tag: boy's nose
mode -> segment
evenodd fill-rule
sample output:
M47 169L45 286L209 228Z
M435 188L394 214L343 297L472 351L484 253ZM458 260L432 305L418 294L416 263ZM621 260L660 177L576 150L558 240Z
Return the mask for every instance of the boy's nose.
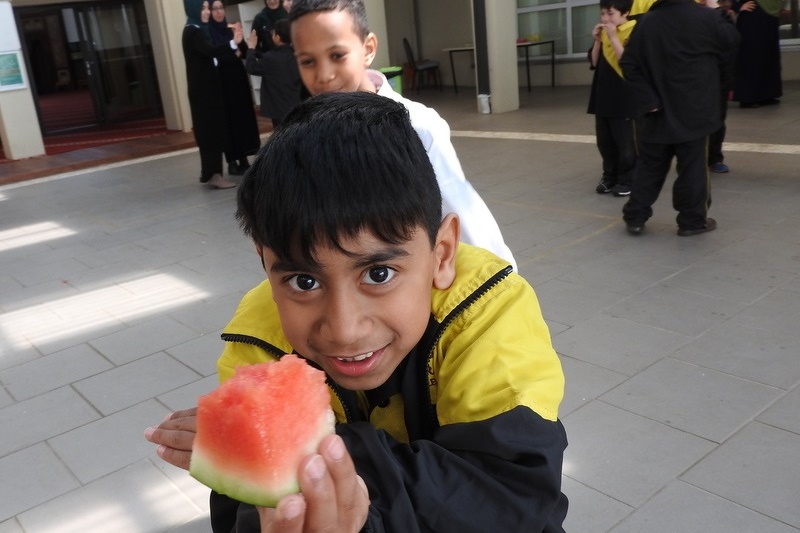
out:
M327 65L323 65L318 68L317 73L316 80L318 84L324 85L334 79L335 75L335 69Z
M367 321L357 299L350 295L333 295L328 298L323 311L323 333L328 340L338 346L345 347L357 344L364 335L367 327Z

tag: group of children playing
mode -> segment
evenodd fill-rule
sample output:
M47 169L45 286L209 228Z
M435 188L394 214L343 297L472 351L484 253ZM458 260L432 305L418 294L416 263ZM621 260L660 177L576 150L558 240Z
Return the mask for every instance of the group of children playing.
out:
M226 346L217 364L221 382L231 377L239 366L280 359L283 354L296 353L327 373L337 431L300 465L301 493L285 497L274 509L256 508L211 492L211 518L213 531L468 532L503 531L562 532L568 501L561 491L563 454L568 441L557 412L564 393L564 375L533 289L517 272L513 256L487 206L467 181L450 140L448 125L434 110L396 94L381 73L370 69L378 42L368 28L363 0L294 0L290 15L290 38L302 82L313 96L292 109L269 139L239 186L236 217L254 244L267 278L243 298L222 336ZM165 461L188 468L196 421L196 409L175 412L144 434Z

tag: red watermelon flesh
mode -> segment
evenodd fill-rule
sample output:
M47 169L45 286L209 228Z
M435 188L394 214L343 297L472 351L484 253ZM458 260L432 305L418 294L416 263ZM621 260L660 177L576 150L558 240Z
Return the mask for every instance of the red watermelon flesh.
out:
M194 442L189 474L212 489L240 501L256 505L274 507L282 497L300 491L297 476L300 461L306 456L316 452L322 439L334 431L334 415L330 407L330 392L325 383L325 374L291 353L276 362L263 363L239 368L233 377L209 394L198 399L197 430Z

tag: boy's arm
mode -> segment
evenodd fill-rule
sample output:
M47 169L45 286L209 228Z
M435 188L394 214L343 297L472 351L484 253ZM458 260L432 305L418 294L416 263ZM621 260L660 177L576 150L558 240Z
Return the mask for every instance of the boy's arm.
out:
M597 66L601 49L601 39L603 24L597 24L593 29L592 33L593 39L593 45L589 52L589 58L591 69L595 69Z

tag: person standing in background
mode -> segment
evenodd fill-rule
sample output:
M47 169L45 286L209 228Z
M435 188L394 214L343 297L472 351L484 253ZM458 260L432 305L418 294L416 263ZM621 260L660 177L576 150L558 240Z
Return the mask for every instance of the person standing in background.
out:
M261 77L260 96L260 114L272 120L273 130L282 124L283 119L301 100L301 81L296 59L291 44L290 24L288 20L278 20L272 32L272 36L275 47L266 53L260 54L256 51L257 35L253 30L247 40L248 47L245 65L249 74Z
M283 5L284 10L288 13L291 11L293 0L283 0L282 7Z
M228 149L227 119L222 93L222 88L215 58L238 48L238 44L244 39L240 23L234 26L232 39L226 43L215 45L210 37L209 22L211 14L209 2L204 0L184 0L184 6L187 19L182 36L182 45L186 67L187 89L193 125L193 134L200 153L201 165L200 181L212 188L223 189L235 187L235 183L225 179L222 174L222 156L224 151Z
M634 121L636 110L632 90L623 77L619 61L636 22L627 18L632 4L632 0L600 0L601 22L595 26L592 32L594 43L588 54L591 68L594 72L587 112L595 115L596 143L602 159L602 177L595 190L600 194L610 193L618 197L629 196L631 189L631 181L636 162L636 149Z
M243 40L235 50L224 46L222 53L216 57L223 98L228 118L227 122L229 139L228 148L225 152L229 175L242 175L249 167L247 156L255 155L260 147L260 138L255 113L251 85L243 64L244 55L248 48ZM209 23L209 32L215 45L224 45L233 38L233 32L226 19L223 0L214 0L211 5L211 19Z
M625 78L631 83L637 104L639 157L628 202L623 206L623 218L628 232L634 235L641 234L664 184L673 159L677 159L678 174L672 189L673 208L677 211L678 235L686 237L701 234L716 229L716 220L707 216L711 201L710 184L707 167L707 137L721 127L720 99L732 69L732 53L738 45L739 36L734 25L724 13L707 7L717 8L717 0L706 0L706 7L691 0L657 0L638 22L620 61Z
M738 12L736 24L741 36L741 40L736 67L734 98L742 108L752 108L780 103L778 99L782 96L782 88L779 31L779 18L782 0L748 0L735 3L734 9Z
M255 31L258 39L257 40L256 50L262 53L271 50L274 46L271 36L271 32L273 29L276 21L288 18L288 12L281 5L281 0L265 0L265 8L254 17L251 31Z

